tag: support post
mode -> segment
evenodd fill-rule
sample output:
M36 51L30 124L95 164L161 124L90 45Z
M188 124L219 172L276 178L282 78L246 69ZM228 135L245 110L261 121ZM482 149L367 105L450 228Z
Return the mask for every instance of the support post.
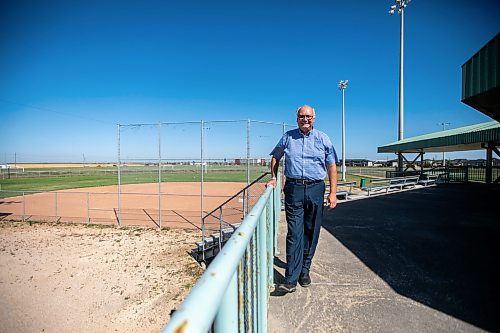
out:
M489 141L486 150L486 171L485 180L486 184L491 184L492 182L492 154L493 150L492 147L494 147L494 143L490 142Z
M424 172L424 151L421 151L420 156L421 169L420 176L421 178L419 179L422 179Z
M120 145L120 124L117 125L118 129L117 141L118 159L117 165L118 171L118 183L117 187L118 195L118 225L121 226L121 222L122 218L121 213L121 166Z
M266 232L266 226L267 204L260 215L257 231L258 231L258 267L257 271L258 287L258 294L257 298L258 302L258 325L257 332L267 332L267 312L268 306L267 302L268 298L268 276L267 255Z
M59 222L57 221L58 219L58 192L56 192L58 191L54 192L55 198L54 196L55 200L55 222Z
M274 212L273 211L273 207L275 203L274 192L268 201L267 208L266 221L265 230L267 230L266 235L267 236L266 243L266 252L267 274L266 291L269 292L269 288L273 285L273 274L274 252L274 243L273 239L274 231L273 233L274 227L275 215L270 213Z
M247 185L251 184L250 183L250 119L247 119L247 171ZM246 210L248 213L250 206L249 207L250 198L249 191L247 191L247 205Z
M237 277L237 273L235 272L232 277L225 293L218 312L215 318L214 325L214 332L238 332L238 294Z
M251 242L251 264L252 268L251 285L251 297L252 305L251 309L252 315L252 331L257 331L257 324L260 319L258 316L257 289L257 285L258 281L257 278L258 274L257 265L257 230L255 230Z
M22 194L23 198L23 212L22 221L25 222L26 206L25 197L25 193L23 190Z
M203 172L204 152L203 140L204 132L204 122L202 119L200 122L200 143L201 141L200 150L200 219L202 231L203 256L203 260L205 260L205 227L203 218L204 210L204 176Z
M88 191L86 197L87 205L87 224L90 224L90 199L89 197L90 195Z
M219 209L219 251L223 250L222 249L223 238L222 225L222 220L223 212L222 205Z
M161 167L162 163L161 148L161 122L159 122L158 125L158 210L159 228L161 231L162 223L161 202L161 181L162 183L161 174Z

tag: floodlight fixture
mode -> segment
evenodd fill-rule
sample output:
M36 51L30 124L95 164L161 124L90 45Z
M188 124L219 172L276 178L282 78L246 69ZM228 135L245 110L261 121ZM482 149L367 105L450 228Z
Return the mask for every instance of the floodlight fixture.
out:
M339 90L342 90L346 89L348 84L348 80L341 80L338 85Z
M396 9L398 10L398 14L402 14L402 13L407 6L411 0L395 0L395 4L391 5L389 12L388 10L389 15L393 15L395 13Z

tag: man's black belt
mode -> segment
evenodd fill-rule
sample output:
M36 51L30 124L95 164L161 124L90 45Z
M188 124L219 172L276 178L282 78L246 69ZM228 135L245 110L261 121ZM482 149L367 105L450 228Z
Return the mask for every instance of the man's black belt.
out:
M302 179L298 179L287 177L286 178L286 182L290 183L308 185L316 184L322 182L324 181L322 180L314 180Z

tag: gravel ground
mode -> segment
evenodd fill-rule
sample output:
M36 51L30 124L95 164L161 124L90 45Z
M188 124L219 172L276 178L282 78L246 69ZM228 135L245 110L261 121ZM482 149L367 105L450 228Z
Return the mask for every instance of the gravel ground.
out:
M199 232L187 230L163 230L133 227L125 228L61 224L6 222L0 222L0 321L0 332L158 332L169 319L170 312L182 301L203 271L187 253L199 237Z

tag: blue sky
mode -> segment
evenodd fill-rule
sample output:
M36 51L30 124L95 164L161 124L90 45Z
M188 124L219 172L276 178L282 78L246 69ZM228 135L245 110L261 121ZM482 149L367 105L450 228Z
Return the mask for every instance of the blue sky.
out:
M117 159L117 124L171 122L229 119L246 119L295 124L295 108L306 103L315 106L317 113L316 127L329 134L341 156L341 94L337 87L339 80L349 80L346 96L346 158L392 159L394 155L376 153L377 147L397 140L399 41L399 16L388 16L391 1L28 1L6 1L0 2L0 162L12 162L16 153L18 162L80 162L85 154L86 161L112 161ZM500 30L500 6L498 1L432 1L414 0L408 5L405 15L405 138L440 130L438 123L449 122L453 128L492 120L461 102L461 66ZM207 158L246 156L245 126L243 122L237 124L208 124L205 139ZM195 158L200 140L199 125L188 125L178 133L165 125L161 130L162 156L175 158ZM123 157L128 158L154 158L157 154L157 128L149 126L140 128L125 128L122 134ZM279 139L281 127L252 124L252 156L266 154ZM458 157L482 158L483 152L449 154Z

